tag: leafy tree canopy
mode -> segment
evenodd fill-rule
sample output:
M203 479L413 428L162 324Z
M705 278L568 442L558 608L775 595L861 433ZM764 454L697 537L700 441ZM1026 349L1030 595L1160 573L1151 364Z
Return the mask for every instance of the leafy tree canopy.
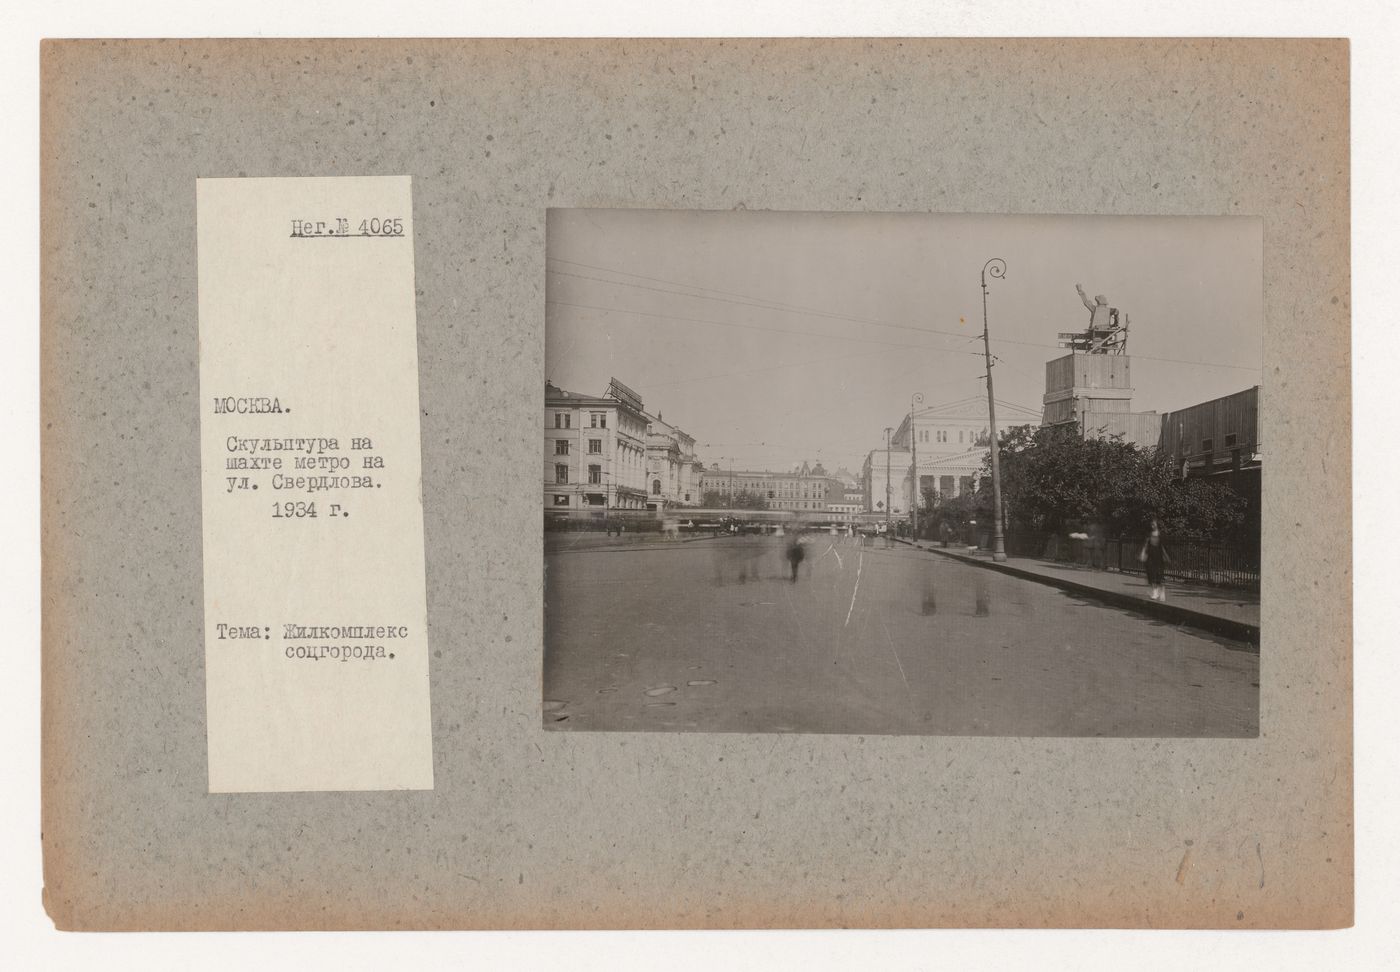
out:
M999 460L1004 511L1009 524L1052 532L1096 522L1112 533L1142 534L1150 518L1156 516L1169 534L1180 537L1215 538L1240 527L1246 503L1221 481L1175 478L1170 458L1123 441L1121 437L1085 438L1071 425L1046 427L1020 426L1007 429L999 437ZM990 471L990 455L984 466Z
M749 491L742 491L732 494L727 494L714 490L709 490L702 493L701 506L708 508L756 509L763 509L767 507L766 498L760 493Z

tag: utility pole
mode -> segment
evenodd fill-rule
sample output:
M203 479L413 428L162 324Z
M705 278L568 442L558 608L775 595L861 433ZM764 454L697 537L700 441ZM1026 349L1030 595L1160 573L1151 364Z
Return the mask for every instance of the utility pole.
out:
M917 464L917 436L915 432L913 419L916 406L923 403L923 394L915 393L911 399L909 426L909 431L911 451L912 500L911 513L911 522L912 540L917 541L918 537L918 512L921 495L919 474Z
M1004 562L1006 558L1002 523L1002 503L1000 485L998 432L996 423L992 368L993 364L990 352L987 310L987 277L989 273L994 278L1004 278L1007 269L1005 261L1000 258L992 258L983 266L981 280L984 315L984 354L985 358L990 430L990 449L994 504L993 517L993 561Z
M887 464L886 487L885 520L885 547L889 548L891 544L890 532L891 526L891 442L890 438L893 430L890 426L885 428L887 440Z

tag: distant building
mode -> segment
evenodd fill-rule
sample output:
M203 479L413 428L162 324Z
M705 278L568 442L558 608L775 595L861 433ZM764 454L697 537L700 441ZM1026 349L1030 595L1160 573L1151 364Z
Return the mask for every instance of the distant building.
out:
M926 505L924 498L930 491L945 499L976 491L989 450L989 419L986 397L970 396L960 400L924 408L905 416L893 437L893 443L907 453L912 449L917 458L918 470L912 470L908 458L895 480L895 491L900 498L895 511L908 510L915 496L921 508ZM1040 422L1040 412L998 399L996 404L998 429Z
M838 522L856 522L863 511L863 503L837 503L831 505L828 513L830 520Z
M831 476L841 482L847 492L859 491L859 482L857 477L842 466L837 469Z
M656 416L646 415L648 430L646 438L647 508L652 509L679 506L698 506L700 498L699 477L702 468L695 456L695 439L677 426L664 421L659 412Z
M887 513L887 500L889 515L900 514L908 508L903 485L910 468L910 455L908 449L891 446L870 451L865 458L862 469L862 482L865 486L862 501L867 513Z
M614 378L603 396L593 396L567 391L545 382L543 484L545 511L564 512L575 510L645 509L648 495L646 457L648 419L639 396Z
M828 512L833 504L840 505L844 499L844 488L838 480L826 475L816 475L814 469L805 462L796 467L796 471L782 472L722 469L715 463L701 473L701 494L716 493L726 505L741 493L757 495L764 503L764 508L805 513Z

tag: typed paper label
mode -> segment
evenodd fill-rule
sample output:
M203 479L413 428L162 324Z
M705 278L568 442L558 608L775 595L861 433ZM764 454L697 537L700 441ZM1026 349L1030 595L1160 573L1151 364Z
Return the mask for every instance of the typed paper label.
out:
M202 179L197 182L204 600L209 788L210 792L429 789L433 786L411 199L409 177Z

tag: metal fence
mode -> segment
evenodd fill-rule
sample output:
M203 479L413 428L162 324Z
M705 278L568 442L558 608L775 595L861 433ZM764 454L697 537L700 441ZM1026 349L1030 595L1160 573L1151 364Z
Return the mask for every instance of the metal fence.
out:
M1005 546L1008 554L1127 573L1144 573L1146 566L1137 560L1144 541L1142 537L1091 537L1087 540L1073 539L1068 536L1042 533L1016 532L1006 536ZM1258 590L1260 585L1260 552L1259 547L1185 540L1168 539L1164 545L1171 562L1165 569L1166 576L1178 580ZM990 536L979 536L980 545L990 545Z

